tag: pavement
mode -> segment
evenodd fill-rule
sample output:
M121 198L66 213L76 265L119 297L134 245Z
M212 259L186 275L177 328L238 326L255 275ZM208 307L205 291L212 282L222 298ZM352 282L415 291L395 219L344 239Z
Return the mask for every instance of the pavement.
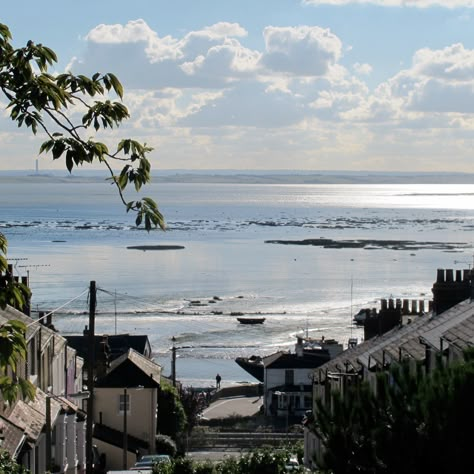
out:
M259 413L259 410L263 403L263 399L258 397L251 397L239 396L237 397L221 398L210 404L202 413L202 417L209 419L224 418L237 415L240 416L251 416Z

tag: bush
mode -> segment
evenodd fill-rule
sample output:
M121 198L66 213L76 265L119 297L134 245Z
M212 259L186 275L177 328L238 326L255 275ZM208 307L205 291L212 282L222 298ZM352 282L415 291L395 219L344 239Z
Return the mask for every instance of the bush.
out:
M155 438L155 444L156 452L160 454L167 454L173 457L176 455L177 450L176 443L172 439L172 438L166 435L157 435Z
M28 474L31 472L19 464L12 460L10 454L6 451L0 451L0 474Z
M194 469L193 462L191 459L185 458L179 458L175 460L174 465L174 469L173 474L194 474Z
M215 466L212 462L208 461L201 463L195 465L194 473L197 474L217 474L218 472Z

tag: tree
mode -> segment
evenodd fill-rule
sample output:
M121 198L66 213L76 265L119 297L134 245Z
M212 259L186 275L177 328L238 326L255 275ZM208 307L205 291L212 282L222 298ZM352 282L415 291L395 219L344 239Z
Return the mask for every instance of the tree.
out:
M470 394L474 392L474 360L466 353L466 362L448 367L442 364L429 375L424 376L419 372L415 374L408 364L393 367L390 373L381 373L378 377L375 391L366 383L352 387L342 396L338 393L333 394L331 407L327 406L319 400L312 427L324 445L325 451L318 464L327 471L335 474L364 473L382 473L455 472L473 472L474 466L469 447L473 444L472 426L474 418Z
M177 439L178 434L184 432L187 424L187 420L185 412L179 396L178 390L163 378L162 377L160 386L159 403L158 431L162 434L171 436L172 438Z
M66 167L70 173L74 167L89 163L101 163L109 172L112 180L127 211L136 211L136 225L144 224L147 230L157 226L165 229L164 219L155 202L149 198L127 202L123 193L128 183L133 183L137 192L144 184L149 183L151 166L147 156L152 151L151 147L129 138L120 140L112 152L106 144L85 136L103 129L117 127L130 116L127 108L119 101L111 101L108 97L109 92L123 99L123 87L115 75L110 73L103 74L97 73L90 78L83 75L75 75L68 73L52 75L47 70L57 62L57 57L53 50L45 46L29 41L25 47L16 49L11 44L12 37L7 25L0 24L0 89L8 101L7 109L10 113L10 118L20 127L27 127L36 135L40 129L48 138L40 147L40 153L51 153L53 160L64 158ZM76 111L83 111L80 123L74 124L71 111L72 107ZM115 174L111 163L119 163L122 167L120 173ZM102 101L96 100L97 97L105 97Z
M8 27L0 22L0 91L6 99L10 118L20 127L26 127L35 135L41 131L47 138L40 146L39 153L50 153L53 160L64 159L66 168L72 173L73 168L87 164L97 163L107 169L127 212L136 212L136 226L143 225L148 231L155 227L165 228L165 221L154 200L147 197L134 201L125 201L125 188L132 182L137 192L151 179L151 168L148 156L152 148L133 139L127 138L120 140L112 149L104 143L93 138L98 131L117 127L130 116L122 101L124 88L116 76L110 73L103 74L97 73L90 77L68 73L52 74L48 71L58 62L55 52L46 46L29 41L25 47L15 49L11 44L12 36ZM0 329L0 390L5 399L13 400L17 394L12 388L15 379L8 375L8 368L15 370L17 364L25 355L24 327L11 321ZM4 285L0 285L0 309L9 304L21 309L28 295L28 288L6 275ZM5 274L7 269L7 239L0 232L0 276ZM116 174L112 164L119 164L121 168ZM112 101L110 95L121 100ZM80 114L79 120L75 119L76 114Z

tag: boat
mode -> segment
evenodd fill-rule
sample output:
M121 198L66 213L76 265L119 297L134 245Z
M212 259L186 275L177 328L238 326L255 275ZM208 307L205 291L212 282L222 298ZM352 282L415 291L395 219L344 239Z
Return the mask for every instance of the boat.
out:
M249 324L253 325L258 324L263 324L266 318L242 318L238 317L237 320L242 324Z
M254 355L250 357L236 357L235 362L247 372L260 382L264 382L264 366L262 357Z

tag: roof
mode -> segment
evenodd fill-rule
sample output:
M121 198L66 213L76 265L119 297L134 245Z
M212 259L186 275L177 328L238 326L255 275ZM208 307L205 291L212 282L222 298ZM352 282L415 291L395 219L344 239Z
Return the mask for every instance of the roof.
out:
M117 335L94 335L95 347L95 353L97 354L103 351L102 344L106 341L109 347L110 351L108 354L111 361L125 353L131 348L143 355L147 356L151 351L149 340L147 335L140 335L121 334ZM87 360L88 356L88 351L89 335L68 335L64 337L67 339L69 345L75 349L79 356Z
M130 348L127 353L114 360L111 364L109 372L104 376L97 380L96 387L109 388L134 387L141 386L145 388L155 388L160 386L161 372L161 366Z
M26 439L26 436L23 429L4 417L0 415L0 429L2 433L3 440L1 448L9 453L12 459L16 459L17 455L21 449Z
M41 433L46 422L46 399L47 395L39 389L37 389L35 399L26 403L22 400L18 400L12 410L8 417L8 420L22 429L23 429L30 440L37 441ZM52 397L51 398L51 420L53 424L61 410L61 404Z
M327 372L354 372L364 367L369 369L375 364L382 365L405 356L418 360L424 360L426 352L426 345L429 345L437 350L441 350L442 340L444 349L451 343L455 344L459 347L466 347L474 344L474 303L469 300L466 300L438 315L428 315L416 317L410 324L395 328L380 336L375 337L351 349L345 351L319 368L320 373Z
M326 354L313 354L305 353L301 356L290 353L278 353L277 356L269 360L265 357L264 362L265 369L306 369L317 368L327 361L329 356Z
M10 306L8 306L4 309L0 309L0 321L2 324L10 320L19 320L27 325L26 337L28 341L39 329L39 324L31 324L34 320L28 316L21 312Z
M54 337L54 350L56 355L63 350L66 340L62 335L44 325L40 322L15 309L8 305L4 310L0 309L0 322L5 322L12 319L20 321L27 325L26 336L27 341L31 339L38 331L41 331L41 346L43 349L50 339Z

